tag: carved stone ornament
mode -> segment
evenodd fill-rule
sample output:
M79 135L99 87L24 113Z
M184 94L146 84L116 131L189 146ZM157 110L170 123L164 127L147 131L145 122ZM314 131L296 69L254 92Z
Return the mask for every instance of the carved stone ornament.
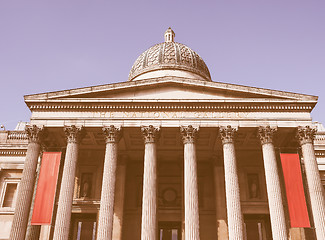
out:
M264 126L260 126L258 129L258 136L260 139L262 145L269 143L272 143L273 141L274 134L276 133L277 129L276 127Z
M141 131L143 135L144 141L146 143L153 143L157 141L159 139L160 135L160 127L155 127L151 125L147 126L149 127L141 126Z
M182 137L182 139L184 144L189 143L194 143L197 137L199 130L198 126L197 128L196 128L191 125L187 126L182 126L181 125L180 130Z
M234 141L234 138L237 131L237 128L234 128L229 125L228 126L224 127L226 126L221 126L219 129L220 135L222 142L222 144L231 143L235 142Z
M296 137L300 144L301 145L308 143L313 143L314 137L317 131L317 129L309 126L302 127L304 126L298 126L297 130Z
M120 139L122 134L122 131L121 127L116 127L113 125L108 126L110 127L103 127L102 129L104 133L106 143L118 143Z
M25 131L27 135L29 142L38 143L40 144L41 141L44 136L44 130L43 126L41 127L39 127L35 125L29 126L31 125L27 125L25 128Z
M84 136L85 136L85 129L82 127L77 127L74 125L70 125L72 126L65 126L64 128L64 132L66 136L68 144L69 143L75 143L79 144Z

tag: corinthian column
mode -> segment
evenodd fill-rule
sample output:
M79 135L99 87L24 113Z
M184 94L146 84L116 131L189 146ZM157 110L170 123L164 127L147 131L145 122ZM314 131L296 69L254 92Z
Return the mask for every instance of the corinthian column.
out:
M303 157L309 192L313 217L317 239L321 240L325 239L325 203L323 191L323 187L321 183L321 180L317 163L314 151L313 141L316 130L307 126L305 127L298 127L297 138L301 146L302 150Z
M265 127L259 127L258 131L258 135L260 139L262 147L263 156L267 191L272 231L273 240L287 240L287 230L283 205L280 182L277 165L275 151L273 143L273 136L276 131L276 128L272 128L269 126Z
M114 206L115 186L116 176L117 154L117 145L120 139L121 130L112 125L109 127L104 127L103 130L105 136L106 144L106 150L105 155L103 177L102 184L101 199L99 215L98 221L98 225L97 240L110 240L112 239Z
M77 161L78 157L79 148L79 144L81 140L85 133L83 128L72 125L64 127L64 131L67 138L67 145L61 186L57 211L53 240L67 240L68 238L70 225L72 204L73 198L74 182L76 166Z
M26 126L25 130L27 134L29 140L24 167L21 180L19 184L19 188L18 193L16 206L9 239L14 240L18 240L25 239L25 237L28 221L29 214L33 193L35 178L37 163L40 152L40 144L41 138L43 134L43 128L40 128L35 125L31 126Z
M185 240L200 240L199 223L199 208L198 195L197 172L196 147L195 144L196 137L199 129L193 127L191 125L187 126L181 126L180 130L181 132L182 138L184 145L184 188L185 222Z
M239 184L238 179L236 157L235 153L234 138L234 134L236 133L237 129L236 129L229 126L225 127L220 127L220 134L223 146L225 177L226 199L227 208L228 230L229 236L229 240L244 240L244 233L243 229L244 223L241 209L240 196Z
M157 165L156 146L156 142L159 137L160 129L154 127L151 125L148 127L141 127L141 129L144 139L145 146L144 163L143 188L142 211L141 237L141 240L157 240Z

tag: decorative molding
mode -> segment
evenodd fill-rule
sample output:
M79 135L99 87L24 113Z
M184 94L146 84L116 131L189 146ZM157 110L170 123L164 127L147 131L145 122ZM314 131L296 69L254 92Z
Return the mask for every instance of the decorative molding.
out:
M104 133L106 143L118 143L122 135L122 128L120 127L116 127L113 125L112 125L108 127L103 127L102 129Z
M29 126L31 125L27 125L25 128L25 130L27 137L29 141L29 142L36 143L40 144L41 141L44 136L44 127L39 127L35 125Z
M273 139L275 134L277 130L277 128L276 127L264 126L260 126L258 129L258 136L260 140L262 145L269 143L273 143Z
M24 131L8 131L7 140L28 140L28 136L26 132Z
M237 133L237 128L231 127L233 126L227 125L229 126L221 126L219 129L220 135L222 142L222 144L233 143L234 141L235 134Z
M157 141L159 139L160 135L160 127L155 127L151 125L147 126L149 127L141 126L141 132L142 132L145 144L148 143L153 143Z
M298 141L300 144L301 145L308 143L313 143L314 138L317 131L317 129L309 126L298 126L296 134L296 137Z
M240 110L249 111L307 111L305 110L311 111L314 107L309 104L288 104L284 103L278 104L261 103L261 105L256 105L256 103L253 105L238 103L214 103L204 104L204 102L197 105L186 105L186 101L184 104L173 104L169 103L163 104L160 103L156 105L149 105L145 103L138 102L138 104L134 104L137 102L132 102L132 105L127 103L121 104L113 104L109 103L105 104L97 104L85 102L81 105L70 103L63 104L62 102L57 104L53 103L48 103L32 104L28 107L32 110L46 110L50 111L56 109L54 110L66 109L78 111L85 109L99 109L97 110L116 109L126 110L130 109L133 110L137 109L144 110L157 110L155 109L164 110L187 110L191 109L196 110L213 110L240 111Z
M194 143L195 142L199 131L199 127L194 127L191 125L187 126L180 126L180 130L182 138L184 144L190 143Z
M26 155L26 151L28 150L0 150L0 155L4 155L11 156L11 155L16 156L24 156Z
M64 126L64 128L63 129L67 139L68 144L69 143L75 143L79 144L84 136L85 136L85 131L83 127L77 127L74 125L70 125L72 126Z

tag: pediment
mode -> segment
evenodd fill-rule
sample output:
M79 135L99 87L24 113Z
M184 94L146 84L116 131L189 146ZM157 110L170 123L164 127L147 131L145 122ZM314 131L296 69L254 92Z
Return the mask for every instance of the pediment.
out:
M26 103L36 101L50 101L69 100L74 101L78 99L81 101L89 101L104 100L111 101L122 100L126 101L130 100L145 100L149 101L166 100L197 100L240 101L259 99L263 99L266 101L300 101L317 102L317 97L309 95L286 92L273 90L222 83L202 81L190 79L178 78L165 78L163 79L152 79L127 82L90 87L68 90L47 93L37 94L25 96Z

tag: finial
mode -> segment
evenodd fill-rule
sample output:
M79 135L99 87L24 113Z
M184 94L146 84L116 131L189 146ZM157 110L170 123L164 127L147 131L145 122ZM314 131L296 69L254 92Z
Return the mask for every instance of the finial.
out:
M165 34L165 42L174 42L175 34L173 30L169 27L166 31Z

